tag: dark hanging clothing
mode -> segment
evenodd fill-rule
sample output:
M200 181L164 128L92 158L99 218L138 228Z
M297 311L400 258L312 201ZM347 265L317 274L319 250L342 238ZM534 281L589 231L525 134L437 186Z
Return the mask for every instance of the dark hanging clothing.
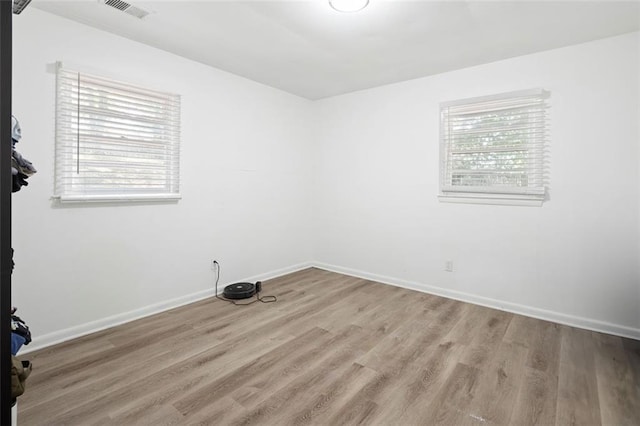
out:
M26 179L29 177L21 173L16 174L18 175L12 176L12 192L18 192L24 186L28 186L28 183Z
M28 186L27 178L37 172L37 171L31 162L22 156L19 152L15 150L15 145L19 142L22 137L20 125L15 116L12 116L12 170L12 192L18 192L24 186Z
M31 334L28 327L21 318L17 317L19 316L12 315L12 321L11 326L12 332L24 337L25 341L24 344L27 345L31 342Z
M37 171L31 162L25 158L17 151L13 149L12 156L12 168L17 168L18 172L30 176L36 173Z

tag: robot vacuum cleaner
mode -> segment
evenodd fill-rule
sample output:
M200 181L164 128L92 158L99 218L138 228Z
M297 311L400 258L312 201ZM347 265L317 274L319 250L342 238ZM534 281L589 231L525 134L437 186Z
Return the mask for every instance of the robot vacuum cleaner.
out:
M254 284L246 282L242 282L229 285L224 288L223 295L225 298L234 300L251 298L262 290L261 286L263 285L259 281Z

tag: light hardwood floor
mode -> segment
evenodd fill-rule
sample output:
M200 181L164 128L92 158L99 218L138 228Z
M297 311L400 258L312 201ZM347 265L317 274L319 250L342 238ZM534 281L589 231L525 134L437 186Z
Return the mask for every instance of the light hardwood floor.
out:
M19 425L160 425L164 424L279 425L308 424L331 425L354 424L391 425L530 425L640 425L640 342L569 327L316 269L309 269L265 282L265 294L277 294L279 302L238 307L212 298L23 356L35 363L26 393L19 400Z

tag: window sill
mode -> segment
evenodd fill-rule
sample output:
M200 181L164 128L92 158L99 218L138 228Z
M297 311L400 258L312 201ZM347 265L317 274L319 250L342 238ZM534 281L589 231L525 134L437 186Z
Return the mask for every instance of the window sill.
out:
M476 194L463 193L459 194L441 194L437 196L440 202L452 203L475 204L500 205L520 206L541 207L544 201L543 197L531 197L516 195L492 194Z
M160 202L177 201L181 199L180 194L133 194L129 195L72 195L52 196L53 199L61 203L131 203Z

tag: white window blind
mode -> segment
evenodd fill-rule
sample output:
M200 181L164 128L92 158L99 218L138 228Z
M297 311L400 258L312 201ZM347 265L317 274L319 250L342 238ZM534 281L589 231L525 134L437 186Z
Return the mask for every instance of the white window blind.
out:
M180 96L146 89L128 84L65 69L59 67L57 75L57 102L56 121L55 194L61 201L109 201L178 199L179 193Z
M492 199L497 202L504 201L509 205L509 201L529 200L538 205L544 200L547 175L547 166L545 158L548 130L547 103L548 92L537 89L443 103L441 103L441 200L454 202L456 198L471 202L481 199Z

